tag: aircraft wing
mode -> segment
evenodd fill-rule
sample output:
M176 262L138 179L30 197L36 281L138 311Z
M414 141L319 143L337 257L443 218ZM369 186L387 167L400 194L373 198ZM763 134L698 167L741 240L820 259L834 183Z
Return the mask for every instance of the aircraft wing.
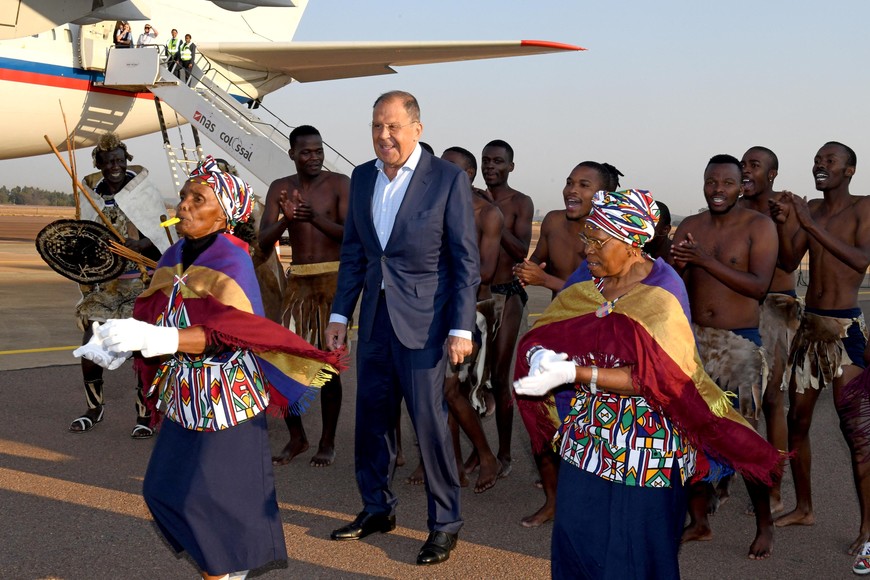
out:
M425 64L585 50L578 46L538 40L516 40L512 41L389 42L335 42L205 43L197 44L197 49L213 61L250 70L287 74L300 83L396 73L393 67Z

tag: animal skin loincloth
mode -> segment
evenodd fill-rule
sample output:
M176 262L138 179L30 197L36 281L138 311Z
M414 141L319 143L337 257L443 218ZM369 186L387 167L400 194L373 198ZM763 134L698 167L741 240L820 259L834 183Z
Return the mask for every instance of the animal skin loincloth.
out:
M84 330L87 322L103 322L113 318L131 318L135 301L145 288L145 285L141 278L136 278L118 278L102 283L94 285L79 285L83 296L76 305L75 312L79 329Z
M495 300L491 298L477 302L475 342L479 341L478 348L457 367L454 372L452 365L447 365L447 377L458 375L459 382L467 382L470 386L469 399L474 409L481 414L486 414L486 404L484 398L484 389L491 389L489 367L487 359L491 345L493 334L492 330L495 320Z
M254 266L256 275L260 289L266 317L275 322L281 323L283 312L283 298L286 280L280 260L276 251L271 251L268 255L264 255L257 243L252 243L249 248Z
M837 318L805 312L789 353L785 375L790 381L793 376L797 394L803 393L807 387L817 390L831 385L834 379L842 374L843 359L849 360L842 339L847 336L849 327L857 320L849 318ZM862 316L858 321L862 331L866 335Z
M768 293L761 306L759 330L761 335L766 358L771 368L777 358L783 361L787 359L793 339L800 325L801 316L803 311L803 300L785 293ZM788 386L787 373L783 373L780 389L787 390Z
M325 263L293 265L288 269L285 294L283 304L283 324L313 346L323 349L326 347L326 339L324 335L329 319L338 281L338 262L325 262Z
M692 327L696 338L698 350L706 372L724 390L737 391L740 414L747 419L757 419L761 410L762 397L767 385L768 371L763 349L747 339L740 336L729 330L701 326L693 323Z

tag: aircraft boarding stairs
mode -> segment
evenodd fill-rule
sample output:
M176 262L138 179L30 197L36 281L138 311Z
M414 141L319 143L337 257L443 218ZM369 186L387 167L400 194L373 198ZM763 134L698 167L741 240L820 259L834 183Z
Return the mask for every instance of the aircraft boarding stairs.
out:
M291 127L258 103L257 112L270 114L281 128L260 118L240 100L254 100L208 62L204 55L198 55L188 85L183 82L160 61L160 52L149 46L138 49L110 50L106 66L104 86L122 90L141 91L148 90L157 97L157 110L170 167L176 186L180 189L193 165L204 155L198 135L204 135L226 153L225 157L244 167L264 183L268 184L292 171L292 165L287 155ZM165 103L190 123L193 133L194 147L186 147L181 136L181 146L172 146L161 103ZM324 169L350 174L354 164L324 142L326 154Z

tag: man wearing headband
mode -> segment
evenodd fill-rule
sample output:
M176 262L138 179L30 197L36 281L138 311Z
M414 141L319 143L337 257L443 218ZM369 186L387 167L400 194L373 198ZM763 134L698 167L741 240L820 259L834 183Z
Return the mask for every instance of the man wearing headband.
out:
M772 280L778 249L776 230L771 218L737 204L742 188L742 169L738 160L731 155L715 155L705 168L703 191L709 210L683 220L675 234L671 254L674 265L686 283L698 347L706 372L717 381L721 388L738 393L735 402L742 416L755 427L768 377L758 329L760 312L759 303L764 297ZM771 554L773 531L768 488L745 480L756 517L757 534L749 550L749 558L764 559ZM714 493L713 484L699 481L690 490L690 523L683 536L683 541L704 540L712 538L708 515ZM718 482L720 498L727 498L730 476Z
M552 578L583 577L627 578L632 577L679 578L678 552L685 515L685 489L691 476L703 477L716 467L706 457L715 457L752 478L768 483L782 467L779 452L755 433L701 367L690 325L687 296L677 273L660 258L654 262L642 252L643 245L653 236L659 211L650 193L640 189L596 194L584 229L587 257L573 277L578 281L564 288L519 343L515 387L518 395L532 397L550 396L549 412L564 421L554 441L561 459L552 544ZM532 443L537 449L547 445L550 417L524 415Z
M101 136L92 153L92 161L99 172L86 176L83 181L99 196L98 204L115 229L125 235L127 247L152 259L159 259L160 253L150 240L140 233L129 216L116 204L115 195L132 187L131 183L144 168L127 163L134 158L116 133L108 133ZM114 318L124 318L132 315L134 301L145 288L142 273L135 263L128 260L124 272L116 279L94 285L79 285L83 296L76 306L77 323L84 331L82 345L87 344L93 335L92 324ZM88 410L69 425L69 432L82 433L92 430L104 417L103 368L89 360L82 358L81 365ZM152 435L152 417L145 404L140 383L137 387L136 413L138 418L130 436L136 439L147 438ZM84 206L82 213L83 218L102 223L90 206Z
M293 129L289 137L290 145L289 156L295 166L296 174L276 180L269 186L259 232L260 251L267 255L272 252L283 233L287 231L292 251L292 264L287 271L287 286L284 292L282 310L283 324L318 348L326 348L325 333L337 285L339 260L348 200L349 178L341 174L323 170L324 154L322 137L315 127L303 125ZM342 399L342 384L336 374L321 390L322 430L317 452L310 460L310 465L320 467L331 465L335 458L335 438ZM279 455L273 457L273 465L288 464L296 455L306 452L309 446L301 418L293 413L284 417L291 438Z

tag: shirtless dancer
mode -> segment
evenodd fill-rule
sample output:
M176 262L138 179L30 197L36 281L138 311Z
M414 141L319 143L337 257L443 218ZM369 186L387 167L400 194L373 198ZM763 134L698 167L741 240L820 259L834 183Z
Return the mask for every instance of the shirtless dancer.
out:
M580 237L585 223L585 219L591 210L591 199L598 190L615 191L618 187L618 178L623 175L610 164L585 161L577 165L568 177L562 193L566 209L548 212L541 225L539 239L532 256L514 267L514 273L523 285L542 286L551 290L554 296L561 290L570 274L574 272L585 257L585 247Z
M494 140L487 144L482 151L481 171L489 194L504 216L500 250L491 290L496 303L496 328L490 360L491 377L496 404L496 424L498 435L498 446L497 458L501 465L500 477L505 477L511 472L511 445L513 414L512 387L512 365L516 343L528 297L522 285L513 275L513 266L527 258L531 239L534 208L532 198L508 186L508 178L514 167L512 146L501 140ZM466 473L479 466L479 458L475 452L465 462Z
M585 246L580 238L586 218L591 210L591 201L595 193L600 190L617 191L619 184L618 178L623 175L612 165L585 160L576 166L566 180L563 195L566 209L549 211L542 224L539 240L532 257L514 267L514 273L523 285L537 285L551 289L553 296L561 290L569 276L578 268L585 257ZM540 482L545 494L545 504L533 514L522 519L521 524L525 527L537 527L553 519L555 514L556 488L558 477L559 457L553 452L550 443L561 423L559 413L555 409L555 399L552 395L544 398L517 397L518 405L532 443L532 450L541 478ZM547 418L542 422L541 415ZM544 433L543 425L548 427Z
M786 191L771 205L771 213L781 231L788 226L781 223L794 214L800 226L793 237L781 235L780 258L787 269L796 268L807 249L810 256L809 284L806 294L806 309L792 346L786 371L789 382L788 440L797 504L794 510L777 518L776 525L813 525L814 519L811 492L811 452L809 434L814 408L822 389L832 384L834 402L841 419L841 429L850 423L840 401L841 388L861 372L866 338L863 315L858 305L858 291L870 262L870 197L850 195L849 186L856 169L856 155L852 149L838 142L827 142L814 157L813 172L816 189L823 193L823 198L810 201ZM854 555L870 537L870 462L866 461L867 448L859 447L847 436L852 456L853 475L859 500L861 521L859 535L848 549ZM800 367L805 370L803 382L798 379Z
M706 371L723 389L737 391L741 414L754 425L757 408L761 404L762 374L765 370L758 327L760 311L759 302L768 290L775 266L777 253L776 225L768 217L737 204L742 188L742 172L739 161L730 155L716 155L709 162L704 174L704 194L709 210L684 219L676 232L671 250L674 265L682 275L686 284L698 349ZM756 515L757 534L749 550L750 559L768 558L772 550L773 532L768 487L745 480ZM683 533L683 541L710 540L712 535L707 515L713 489L709 482L693 483L689 492L690 522Z
M796 296L794 272L785 271L778 262L769 291L761 304L760 332L769 370L768 383L762 402L762 409L765 419L768 441L780 450L785 451L787 447L787 432L784 408L784 392L789 385L783 378L790 345L800 322L801 300ZM743 172L743 193L738 205L770 216L770 202L778 195L773 190L774 181L778 173L778 159L774 152L765 147L755 146L747 150L741 161ZM781 495L781 481L777 481L771 489L771 513L783 510ZM793 228L798 226L792 215Z
M259 241L262 252L270 250L287 229L292 249L292 264L289 269L284 301L284 324L316 347L325 349L324 334L336 289L338 266L349 194L349 177L323 170L324 156L322 138L315 127L304 125L291 131L289 156L293 160L297 173L274 181L269 187L259 233ZM322 387L321 396L323 430L317 452L310 461L311 466L330 466L335 458L335 437L342 397L340 377L335 375ZM309 445L300 416L288 412L285 419L290 435L290 441L272 462L277 465L286 464L299 454L307 451Z
M474 351L458 368L448 366L444 389L450 413L448 420L453 437L454 449L460 476L460 484L464 487L468 485L468 477L463 467L459 426L464 430L472 444L479 459L480 471L474 489L475 493L481 493L495 486L500 470L500 464L491 449L485 436L478 411L485 411L483 392L489 379L489 370L486 359L492 340L495 312L490 286L499 255L500 242L504 219L499 209L478 188L472 187L475 222L480 256L481 280L477 297L477 328L474 334ZM441 158L459 166L467 173L472 183L477 175L477 162L472 153L462 147L450 147L444 151ZM406 482L417 485L423 483L424 468L421 461Z

